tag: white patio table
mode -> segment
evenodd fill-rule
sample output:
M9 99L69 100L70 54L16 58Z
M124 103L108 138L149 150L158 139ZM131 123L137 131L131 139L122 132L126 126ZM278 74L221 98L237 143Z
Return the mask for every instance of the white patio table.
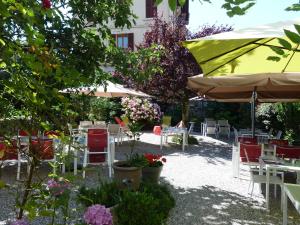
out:
M289 198L292 203L299 214L300 214L300 185L294 184L284 184L283 204L283 225L287 225L288 223L287 204L287 198Z
M162 151L163 143L163 138L165 138L165 142L167 142L168 135L174 135L178 134L178 135L182 134L183 135L182 150L183 151L185 150L185 146L189 145L188 144L188 132L187 128L175 127L166 127L168 128L164 128L161 133L160 148Z
M275 170L276 171L285 171L296 172L297 174L297 183L300 183L300 165L297 164L297 165L290 163L285 163L281 160L279 161L278 159L277 163L279 164L272 164L268 163L268 160L260 160L260 174L262 174L262 169L265 165L266 171L266 207L269 211L269 202L270 182L270 173Z

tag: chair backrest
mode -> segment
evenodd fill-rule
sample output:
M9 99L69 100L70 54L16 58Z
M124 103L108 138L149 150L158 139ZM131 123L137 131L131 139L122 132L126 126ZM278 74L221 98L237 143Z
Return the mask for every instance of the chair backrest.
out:
M278 145L276 146L275 147L275 151L277 156L285 158L298 158L296 159L300 158L300 147L298 146L282 146Z
M206 127L216 127L216 121L212 120L208 120L210 121L206 121Z
M79 125L80 127L84 127L93 125L93 122L91 121L80 121Z
M258 137L239 137L238 140L239 142L245 144L249 144L256 145L258 143L257 138Z
M113 135L116 134L118 134L120 130L120 125L118 124L108 124L108 132Z
M44 136L53 137L59 137L61 134L57 131L49 130L51 131L46 131L44 132Z
M206 118L205 117L204 122L210 121L214 121L214 119L212 118Z
M273 135L273 128L271 128L268 133L270 137L271 136Z
M9 160L17 160L18 158L17 142L16 141L12 141L12 142L8 144L1 140L0 143L0 161Z
M129 118L127 116L123 115L122 114L121 118L123 122L125 125L125 126L129 124Z
M171 116L163 116L162 119L162 125L163 127L167 127L171 126L171 122L172 118Z
M282 131L280 130L277 132L276 139L280 139L282 134Z
M87 147L90 153L91 152L96 152L101 154L93 154L89 155L89 159L90 163L97 163L104 162L105 160L105 155L100 153L105 151L105 150L108 146L108 133L106 129L88 129L87 138Z
M29 136L30 132L28 131L23 130L19 130L18 132L18 136L20 137L24 137ZM38 135L38 131L31 131L31 135L33 136L37 136Z
M122 127L125 127L125 123L118 117L114 117L114 118L117 123L118 124Z
M289 144L288 140L276 139L271 139L270 141L269 139L269 144L272 145L273 145L288 146Z
M228 120L218 120L217 122L219 126L227 126L225 127L229 126Z
M94 125L101 125L106 126L106 122L104 121L94 121Z
M242 162L249 162L247 163L254 162L258 162L261 155L262 147L262 145L254 144L249 144L239 143L240 153L240 157Z
M37 158L37 159L42 160L50 160L54 159L54 151L53 140L51 139L35 139L37 140L32 140L32 146L34 153Z

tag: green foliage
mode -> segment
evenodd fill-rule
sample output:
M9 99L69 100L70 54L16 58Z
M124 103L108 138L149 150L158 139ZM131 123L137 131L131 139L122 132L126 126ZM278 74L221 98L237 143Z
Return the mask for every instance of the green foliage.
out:
M142 183L140 188L140 192L142 192L148 194L152 196L156 199L160 201L159 202L157 210L158 212L162 212L164 220L165 219L167 219L169 214L170 210L175 207L175 201L168 188L166 185L162 185L153 183Z
M88 188L84 186L80 187L77 197L78 202L82 204L86 207L88 207L95 204L99 204L104 205L107 207L111 207L119 203L122 195L122 193L118 188L117 184L115 183L101 183L100 187L94 188Z
M133 154L129 156L128 155L126 162L128 163L125 165L132 167L143 167L147 165L148 163L147 159L143 156L145 155L141 155L137 153Z
M134 192L130 192L125 192L121 202L119 204L115 211L118 219L118 225L158 225L163 224L164 218L163 212L160 212L157 210L159 206L159 200L150 195L146 193Z
M90 120L94 120L110 122L114 122L114 117L121 112L121 106L119 102L115 100L107 98L94 98L92 97L90 101L90 105L89 118Z
M264 124L265 128L269 129L272 128L275 130L282 130L285 135L284 137L292 143L295 139L296 140L300 139L300 126L299 128L300 120L300 103L285 103L269 104L265 103L258 106L256 114L258 122Z
M176 135L172 137L172 142L176 142L174 143L179 144L181 145L183 141L183 139L182 135ZM194 145L198 145L199 143L197 139L198 138L193 137L195 136L188 135L188 144Z

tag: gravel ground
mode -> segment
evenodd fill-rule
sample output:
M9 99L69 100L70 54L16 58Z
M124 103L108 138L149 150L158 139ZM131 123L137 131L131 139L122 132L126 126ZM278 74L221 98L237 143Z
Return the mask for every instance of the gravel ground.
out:
M231 149L231 144L226 139L222 141L207 137L195 136L199 140L200 144L196 146L189 146L183 153L180 145L165 145L162 152L159 148L160 137L148 133L144 133L136 147L136 152L151 152L165 155L167 161L162 172L161 182L168 184L176 200L176 206L171 213L168 225L197 225L208 224L214 225L218 224L247 225L276 225L281 224L282 218L282 214L280 210L280 196L277 199L271 198L271 209L268 213L264 207L264 196L261 192L259 186L255 185L254 193L251 199L248 193L249 173L246 166L242 168L241 179L232 178ZM15 189L10 189L0 190L0 225L5 224L8 218L13 218L14 214L13 204L15 199ZM89 186L93 186L99 182L99 169L98 172L92 171L88 172L85 180L80 178L76 182L77 187L83 183ZM10 184L16 184L15 180L15 167L7 166L3 172L3 179ZM129 144L125 142L119 146L116 146L116 159L120 160L124 159L125 153L129 153ZM291 205L289 208L289 224L300 224L300 217ZM48 170L48 166L44 166L41 170L40 177L46 176ZM47 224L47 220L37 220L32 224ZM100 174L107 175L107 170L102 168ZM79 208L79 212L74 210L73 214L81 215ZM72 202L71 207L76 209L76 203Z

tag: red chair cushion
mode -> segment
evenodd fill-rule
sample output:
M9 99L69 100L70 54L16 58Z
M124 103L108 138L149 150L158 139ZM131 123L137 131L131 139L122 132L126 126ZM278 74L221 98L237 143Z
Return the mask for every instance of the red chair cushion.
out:
M107 130L103 129L89 129L88 132L87 146L89 151L92 152L104 152L108 145L107 138ZM90 153L89 158L90 163L97 163L104 162L105 160L105 154L91 154Z
M41 139L37 140L32 140L32 148L35 155L39 160L50 160L54 159L54 155L53 140L51 139Z
M246 144L257 145L257 137L239 137L238 140L240 142Z
M254 144L250 144L240 143L240 157L242 162L258 162L261 155L261 145ZM248 161L246 157L246 153L247 153L249 161Z
M0 144L0 161L9 160L16 160L18 159L18 155L17 146L16 142L14 141L9 145L8 145L1 141ZM4 155L3 153L4 151Z
M161 135L161 127L159 126L154 126L153 131L154 134L157 135Z
M280 156L278 157L291 158L298 158L296 159L300 158L300 147L292 146L279 146L279 144L276 148L276 155Z
M288 146L289 145L288 140L275 139L271 139L270 141L269 139L269 144L273 145Z
M29 132L28 132L24 130L19 130L19 136L29 136ZM32 131L31 134L33 136L37 136L38 135L38 131Z
M125 127L125 123L118 117L114 117L115 121L122 127Z

